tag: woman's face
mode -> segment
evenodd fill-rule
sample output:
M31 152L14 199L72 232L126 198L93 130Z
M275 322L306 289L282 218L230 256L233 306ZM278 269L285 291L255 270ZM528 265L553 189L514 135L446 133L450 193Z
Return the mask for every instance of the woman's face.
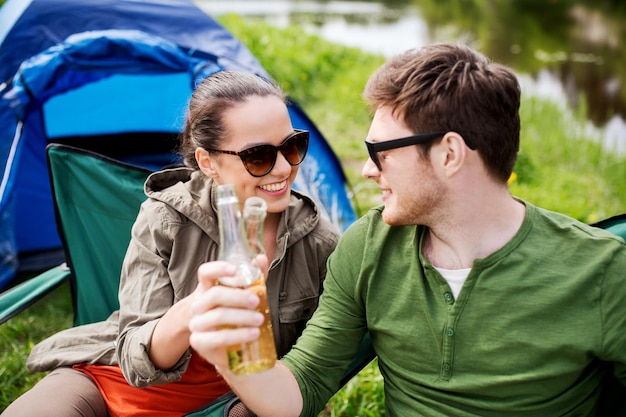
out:
M281 213L288 207L292 185L298 171L298 166L291 166L280 151L277 155L275 165L268 174L261 177L255 177L249 174L239 156L200 150L195 155L201 170L219 184L235 184L241 204L250 196L259 196L267 202L269 213ZM245 101L232 107L224 113L223 120L227 136L219 146L219 150L238 151L257 145L266 144L277 146L294 132L286 105L276 96L251 96Z

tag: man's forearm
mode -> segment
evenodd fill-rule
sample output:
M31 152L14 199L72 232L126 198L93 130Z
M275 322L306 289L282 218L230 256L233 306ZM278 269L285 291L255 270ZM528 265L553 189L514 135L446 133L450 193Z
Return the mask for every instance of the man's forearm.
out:
M301 414L303 405L302 396L297 381L289 369L278 361L272 369L256 374L244 376L233 375L229 370L218 369L234 391L248 408L260 417L296 417Z

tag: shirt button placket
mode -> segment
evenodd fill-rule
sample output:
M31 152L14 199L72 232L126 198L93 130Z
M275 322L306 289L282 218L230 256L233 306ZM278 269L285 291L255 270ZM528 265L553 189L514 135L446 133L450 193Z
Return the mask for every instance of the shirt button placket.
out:
M452 356L454 341L453 337L455 332L453 327L444 327L444 336L442 350L443 358L442 356L443 361L441 367L441 378L446 381L450 380L452 373ZM449 291L445 291L443 294L443 298L450 309L455 302L453 293ZM449 309L449 314L452 312Z

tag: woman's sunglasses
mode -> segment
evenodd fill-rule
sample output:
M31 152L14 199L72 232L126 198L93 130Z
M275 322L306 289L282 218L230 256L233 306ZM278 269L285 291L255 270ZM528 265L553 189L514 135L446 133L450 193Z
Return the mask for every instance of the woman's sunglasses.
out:
M278 146L266 144L254 146L240 151L234 151L214 149L207 149L207 151L239 156L247 171L254 177L261 177L268 174L273 168L276 162L278 150L280 151L290 165L293 166L299 165L304 159L308 150L309 136L309 132L305 130L296 130L290 135Z

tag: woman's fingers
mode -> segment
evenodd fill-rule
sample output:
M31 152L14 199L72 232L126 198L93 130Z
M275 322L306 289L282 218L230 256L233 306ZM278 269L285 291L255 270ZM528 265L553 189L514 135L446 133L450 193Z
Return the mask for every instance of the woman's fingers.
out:
M198 270L198 287L196 291L190 308L193 316L189 322L190 338L190 345L198 352L217 367L228 366L226 351L228 347L247 343L258 339L260 332L259 327L264 321L264 315L254 310L260 302L259 297L253 293L244 289L218 285L219 277L233 276L237 270L231 263L220 261L203 263ZM262 269L267 269L267 259L264 255L255 259Z
M252 310L221 307L205 311L204 313L195 315L191 320L189 324L189 328L192 332L197 331L214 331L222 329L227 329L243 327L258 327L263 323L264 319L263 314Z
M210 262L207 262L199 266L197 273L198 283L202 290L206 290L215 285L217 280L221 277L227 277L234 276L236 272L236 267L231 263L224 261L214 261ZM263 273L267 276L267 272L269 265L266 255L257 255L253 261L255 263L262 269Z
M202 314L210 310L220 307L227 307L243 309L252 309L256 307L260 301L258 296L253 293L243 289L217 285L207 290L196 292L195 297L192 303L191 308L193 314Z
M234 345L247 343L258 339L260 332L259 327L248 327L222 328L218 330L200 330L205 328L195 323L194 327L198 325L197 330L192 331L190 340L195 342L199 347L206 349L218 349ZM192 345L195 349L194 343Z
M214 286L220 277L229 276L233 276L236 271L236 267L231 263L223 261L215 261L201 264L197 272L198 283L201 290L205 291Z
M229 346L235 346L247 343L258 339L260 332L259 325L263 323L264 318L262 314L252 309L220 306L216 307L206 308L213 305L212 298L219 299L220 292L231 296L229 299L238 299L243 300L243 305L249 305L249 296L255 297L258 305L258 297L243 290L228 288L223 288L231 291L221 291L221 287L214 287L202 295L201 299L194 300L194 307L197 311L189 323L190 335L189 340L191 347L219 369L225 369L228 365L226 350ZM233 293L239 293L244 297L232 297ZM211 296L210 292L215 292L215 298Z
M190 346L218 369L222 372L228 368L228 360L226 352L226 347L240 345L258 339L260 333L259 328L242 328L224 329L217 331L193 331L190 336Z

